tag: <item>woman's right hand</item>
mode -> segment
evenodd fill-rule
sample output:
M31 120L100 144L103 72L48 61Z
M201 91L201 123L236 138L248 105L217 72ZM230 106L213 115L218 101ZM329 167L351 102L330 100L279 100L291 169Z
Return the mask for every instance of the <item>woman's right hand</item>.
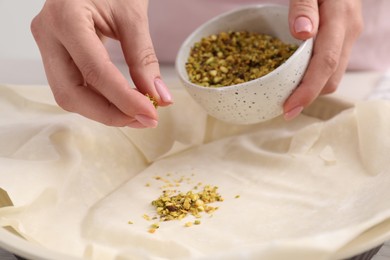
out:
M90 119L112 126L126 126L139 128L150 127L156 127L158 122L157 113L153 105L145 95L148 94L154 98L160 106L166 106L172 103L172 98L168 89L161 78L159 66L149 34L147 12L148 0L47 0L42 10L32 21L31 30L40 50L48 81L57 103L65 110L78 113ZM113 38L120 41L131 76L137 90L133 89L126 79L112 62L101 40L102 36Z

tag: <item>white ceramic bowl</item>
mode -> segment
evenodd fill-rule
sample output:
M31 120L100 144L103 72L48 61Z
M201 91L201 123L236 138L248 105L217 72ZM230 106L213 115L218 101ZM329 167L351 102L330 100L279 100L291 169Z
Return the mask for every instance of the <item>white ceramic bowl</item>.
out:
M199 27L183 42L176 59L176 69L180 79L189 93L206 111L210 115L223 121L238 124L252 124L268 120L281 115L283 111L282 106L284 102L301 81L311 56L313 43L312 39L301 41L293 38L289 30L288 19L288 7L276 5L250 5L222 14L212 19ZM212 88L200 86L190 82L185 67L192 46L204 37L224 31L243 31L243 30L271 35L278 38L284 42L299 45L299 47L289 59L269 74L257 79L243 83L226 87Z

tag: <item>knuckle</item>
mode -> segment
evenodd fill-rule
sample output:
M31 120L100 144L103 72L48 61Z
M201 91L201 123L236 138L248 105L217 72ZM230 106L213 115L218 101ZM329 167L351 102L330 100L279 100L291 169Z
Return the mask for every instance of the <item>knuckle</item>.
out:
M53 95L56 102L60 107L69 112L74 112L74 105L72 104L72 100L70 96L67 92L63 91L54 91L53 89Z
M40 13L33 18L30 24L30 29L35 39L39 38L43 31L52 31L52 28L58 29L63 22L59 21L62 16L60 15L63 11L63 0L46 0L46 1Z
M80 71L82 72L84 79L89 85L93 86L97 86L99 83L101 79L101 71L99 67L96 63L88 62L87 62L80 67Z
M298 0L293 2L293 8L299 11L304 12L317 12L317 2L312 0Z
M147 66L155 64L158 64L158 60L154 51L153 47L148 47L141 51L140 56L139 54L140 59L139 61L142 66Z
M328 94L333 93L337 90L338 86L338 83L336 81L330 80L326 85L322 91L322 94Z
M40 35L40 31L41 27L40 25L38 16L37 16L33 18L30 25L30 29L32 34L35 39L39 39Z
M328 51L324 53L322 58L323 62L324 68L331 73L335 72L338 66L339 62L339 54L333 51Z

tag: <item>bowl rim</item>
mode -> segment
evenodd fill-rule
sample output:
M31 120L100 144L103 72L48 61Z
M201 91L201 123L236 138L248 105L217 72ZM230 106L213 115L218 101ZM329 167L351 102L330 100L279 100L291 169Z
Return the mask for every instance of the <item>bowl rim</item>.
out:
M187 79L187 75L183 75L182 71L179 67L179 61L184 54L183 49L188 46L194 35L196 35L215 22L221 19L236 13L248 10L254 9L267 8L271 8L288 9L288 5L274 4L253 4L237 8L220 14L203 23L188 35L181 45L177 54L175 62L175 69L178 74L180 79L186 83L186 86L190 86L194 88L203 89L210 91L212 90L217 91L223 91L223 90L239 88L252 82L262 81L279 73L282 68L288 65L302 52L308 49L312 52L313 44L313 37L306 40L300 40L300 43L297 49L289 58L276 68L272 71L258 78L241 83L227 86L217 87L206 87L193 83Z

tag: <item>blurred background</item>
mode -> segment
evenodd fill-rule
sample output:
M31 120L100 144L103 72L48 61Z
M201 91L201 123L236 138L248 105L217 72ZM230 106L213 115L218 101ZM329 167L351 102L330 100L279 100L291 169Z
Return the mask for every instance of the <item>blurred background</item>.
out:
M7 84L47 84L43 67L39 51L37 46L30 31L30 24L32 19L41 9L45 1L43 0L0 0L0 75L0 82Z
M0 0L0 84L48 85L38 48L34 40L30 30L30 24L33 17L39 13L45 1L43 0ZM380 74L369 72L351 76L346 74L338 90L338 94L351 98L351 94L345 89L344 85L350 85L351 81L371 86L376 84ZM176 80L172 67L162 66L161 72L165 80ZM366 97L369 88L359 88L354 90L354 94L352 99ZM130 82L131 80L129 75L127 66L123 63L117 63L118 68Z
M45 0L0 0L0 84L7 84L44 85L48 85L39 50L31 33L30 28L31 21L40 11L44 4ZM116 64L118 68L131 83L131 81L126 64L122 62ZM173 69L170 67L166 68L162 66L161 72L165 77L169 79L174 77ZM119 44L112 42L113 46L118 47Z

